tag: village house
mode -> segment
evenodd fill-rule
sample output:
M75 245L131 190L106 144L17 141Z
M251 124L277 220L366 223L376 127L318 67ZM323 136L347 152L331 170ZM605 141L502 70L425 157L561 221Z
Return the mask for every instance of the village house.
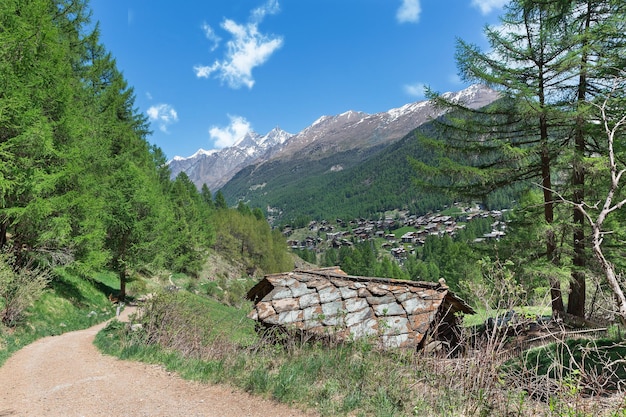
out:
M298 270L284 273L267 275L246 294L255 306L248 316L257 321L262 328L276 327L322 338L330 337L339 340L348 340L368 337L378 341L379 346L385 348L407 347L418 348L433 340L439 340L449 344L455 344L458 327L458 313L473 313L473 309L451 292L443 280L439 283L407 281L390 279L350 276L336 267L310 270Z

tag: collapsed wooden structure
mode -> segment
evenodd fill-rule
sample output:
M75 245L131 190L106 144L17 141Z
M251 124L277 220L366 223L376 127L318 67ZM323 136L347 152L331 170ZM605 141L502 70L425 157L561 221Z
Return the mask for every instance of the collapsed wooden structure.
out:
M444 282L435 283L351 276L336 267L311 270L297 270L285 273L267 275L248 292L247 296L255 305L249 316L265 327L281 327L321 337L331 337L342 340L370 337L378 340L380 346L385 348L400 347L420 348L428 340L439 340L455 344L458 324L457 312L472 314L472 308L451 292Z

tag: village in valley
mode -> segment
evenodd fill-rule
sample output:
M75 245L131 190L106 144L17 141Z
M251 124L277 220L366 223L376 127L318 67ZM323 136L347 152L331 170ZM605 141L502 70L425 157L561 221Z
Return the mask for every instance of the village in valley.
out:
M498 240L506 234L506 222L504 218L505 210L487 210L476 204L471 205L456 203L445 211L418 216L407 211L396 211L386 213L385 217L378 220L356 219L347 221L340 219L333 221L311 221L305 229L295 229L290 226L283 227L283 233L288 239L287 243L293 250L309 250L319 253L330 248L338 249L343 246L351 246L362 241L375 241L380 242L380 249L389 253L395 260L402 262L409 254L414 255L417 248L423 246L428 236L442 237L448 235L453 238L460 230L465 229L468 223L477 219L491 219L491 230L474 239L476 243L491 240Z

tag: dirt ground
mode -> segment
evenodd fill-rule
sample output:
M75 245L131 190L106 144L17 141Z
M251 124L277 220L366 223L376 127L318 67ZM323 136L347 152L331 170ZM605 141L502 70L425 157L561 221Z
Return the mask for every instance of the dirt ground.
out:
M93 344L94 337L105 324L101 324L88 329L42 339L16 352L0 370L0 416L184 416L247 417L268 416L277 417L313 416L286 406L252 396L229 387L186 381L158 366L119 360L113 357L102 355ZM126 309L121 318L130 313L130 309Z

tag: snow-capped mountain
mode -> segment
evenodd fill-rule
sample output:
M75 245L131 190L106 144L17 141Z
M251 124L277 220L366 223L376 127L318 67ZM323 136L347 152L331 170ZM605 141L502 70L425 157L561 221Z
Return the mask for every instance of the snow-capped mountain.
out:
M383 112L372 114L355 111L349 111L333 116L322 116L302 131L293 135L276 128L265 135L260 135L253 132L247 134L230 147L217 151L208 151L200 150L190 157L186 158L176 157L169 162L173 177L183 170L199 188L205 182L211 191L216 191L228 182L243 168L270 160L288 160L292 159L317 160L339 152L358 149L367 149L376 146L384 146L402 138L409 132L434 118L441 116L444 111L429 101L419 101ZM484 86L474 85L458 92L445 93L441 96L450 101L461 103L471 108L480 108L498 99L498 93ZM339 165L334 169L343 169Z
M281 149L282 145L293 135L284 131L277 127L264 135L253 132L249 132L241 138L232 146L218 150L205 151L201 149L191 156L186 158L177 156L168 162L173 179L181 172L185 172L199 189L205 183L211 191L218 190L242 168L252 163L268 158Z
M392 142L401 138L412 130L429 121L444 114L444 110L435 106L431 101L419 101L383 112L374 114L369 114L361 112L349 111L336 116L323 116L317 120L313 124L291 138L285 145L282 151L275 156L279 158L300 157L307 155L312 158L322 157L332 152L337 152L357 148L366 148ZM442 94L442 97L450 101L461 103L471 108L480 108L494 101L499 96L496 92L482 85L473 85L462 91Z

